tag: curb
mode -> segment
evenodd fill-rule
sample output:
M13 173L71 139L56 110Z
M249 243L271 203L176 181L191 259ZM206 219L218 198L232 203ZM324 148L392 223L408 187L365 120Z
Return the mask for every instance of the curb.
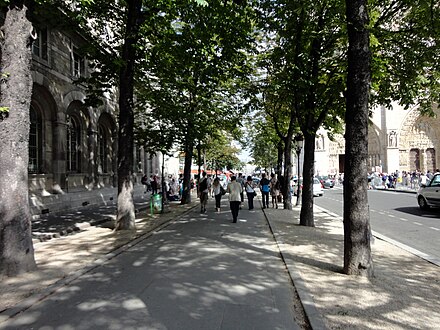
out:
M306 317L311 329L318 330L323 329L327 329L323 317L319 312L315 304L312 296L306 287L305 282L302 277L300 271L295 267L295 263L284 254L282 246L284 244L278 240L274 231L274 228L271 221L267 215L265 210L263 208L263 212L273 237L278 248L279 253L288 273L291 280L294 288L298 295Z

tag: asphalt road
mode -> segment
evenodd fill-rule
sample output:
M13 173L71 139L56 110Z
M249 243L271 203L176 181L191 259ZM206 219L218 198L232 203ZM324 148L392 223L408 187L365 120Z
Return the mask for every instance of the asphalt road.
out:
M381 234L428 256L440 260L440 209L434 209L423 211L419 209L416 199L416 195L412 193L396 192L376 190L369 190L368 196L370 211L370 221L373 232ZM325 189L324 196L315 198L314 201L316 205L326 209L342 217L343 213L343 191L341 185L331 189Z

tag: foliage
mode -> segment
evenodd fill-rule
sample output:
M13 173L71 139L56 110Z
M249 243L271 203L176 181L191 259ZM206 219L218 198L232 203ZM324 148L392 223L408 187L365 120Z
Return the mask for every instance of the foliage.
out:
M263 111L257 111L252 114L252 117L248 119L247 130L248 134L245 142L249 147L251 156L255 165L259 167L268 169L272 168L277 158L276 147L280 140L274 129L273 123L270 123L270 118L267 117Z
M240 169L243 165L238 156L240 149L236 147L231 144L232 136L224 131L218 131L213 133L209 139L203 149L208 169L217 170L222 170L226 168L227 170L236 169Z
M372 53L372 104L391 106L391 102L396 101L406 108L413 106L419 106L422 111L432 114L432 104L440 102L440 7L430 0L400 1L385 0L387 1L373 1L370 12L371 49Z
M244 77L246 70L246 55L244 47L247 37L247 32L251 27L247 6L242 7L231 2L212 1L208 6L199 6L191 2L175 5L172 11L163 16L163 24L144 39L144 44L149 45L145 50L145 56L141 61L143 68L138 77L137 100L141 108L149 110L156 121L165 121L175 126L174 142L183 147L189 140L204 144L212 132L218 129L234 130L241 114L241 107L236 98L237 89L233 82L238 77Z

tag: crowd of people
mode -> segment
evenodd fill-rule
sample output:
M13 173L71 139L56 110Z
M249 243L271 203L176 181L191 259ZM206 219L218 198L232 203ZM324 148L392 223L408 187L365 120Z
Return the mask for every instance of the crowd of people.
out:
M259 188L262 194L263 208L269 208L269 194L271 198L271 203L273 208L278 208L278 203L280 198L280 194L282 182L277 178L276 174L272 173L269 180L264 172L259 183L253 180L252 176L244 176L241 172L237 175L233 175L223 184L217 176L214 180L203 171L199 184L198 192L201 206L200 213L207 213L206 205L209 197L214 197L216 212L221 212L221 202L222 196L228 193L229 206L232 216L232 223L237 222L239 211L244 203L246 195L248 210L254 210L254 199L257 195L256 188Z
M221 201L223 196L228 193L229 206L232 216L232 222L237 222L239 211L243 207L246 195L248 210L254 210L254 199L257 195L256 188L259 188L262 195L262 208L278 208L278 203L282 200L281 192L281 188L283 184L283 176L278 177L275 173L271 173L269 177L264 173L261 174L261 179L256 180L251 176L245 176L241 173L227 177L222 177L209 175L205 172L202 172L200 179L195 178L191 179L191 189L197 189L198 196L200 199L200 213L208 213L206 208L209 197L215 198L215 212L221 212ZM383 189L395 188L402 186L412 189L416 189L423 185L427 185L436 172L440 172L440 170L423 172L419 171L405 172L407 171L388 173L369 173L368 180L370 189L384 188ZM146 188L146 192L150 192L154 195L165 191L167 201L180 201L183 189L182 184L182 178L168 177L161 189L160 177L156 175L152 175L148 178L145 174L142 178L142 183ZM343 173L332 178L337 182L343 183ZM292 194L295 183L292 177L291 189L288 193Z
M375 189L379 188L388 189L402 187L409 189L417 189L422 186L429 184L434 174L440 172L437 168L435 171L429 171L423 172L419 170L413 171L397 171L390 173L379 173L375 172L369 174L368 179L370 189Z

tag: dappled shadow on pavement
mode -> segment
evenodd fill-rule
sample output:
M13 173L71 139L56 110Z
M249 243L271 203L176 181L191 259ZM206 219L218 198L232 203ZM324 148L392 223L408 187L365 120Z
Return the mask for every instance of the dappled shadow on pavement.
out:
M440 279L437 266L408 253L386 242L376 239L372 243L375 277L370 280L361 277L342 275L343 257L343 230L342 219L319 212L315 212L315 220L316 228L309 228L297 225L298 221L285 220L279 217L271 217L270 221L277 237L281 242L280 246L287 263L299 271L308 289L312 295L320 314L324 316L329 328L352 329L435 329L440 323L440 312L438 301L440 294Z
M242 210L237 224L231 224L229 212L201 214L192 211L176 222L160 230L88 273L37 305L10 324L10 328L32 326L37 328L46 325L56 328L97 329L126 329L130 328L163 329L297 329L293 316L292 288L267 225L264 220L262 212L252 213ZM110 238L103 237L100 245Z

